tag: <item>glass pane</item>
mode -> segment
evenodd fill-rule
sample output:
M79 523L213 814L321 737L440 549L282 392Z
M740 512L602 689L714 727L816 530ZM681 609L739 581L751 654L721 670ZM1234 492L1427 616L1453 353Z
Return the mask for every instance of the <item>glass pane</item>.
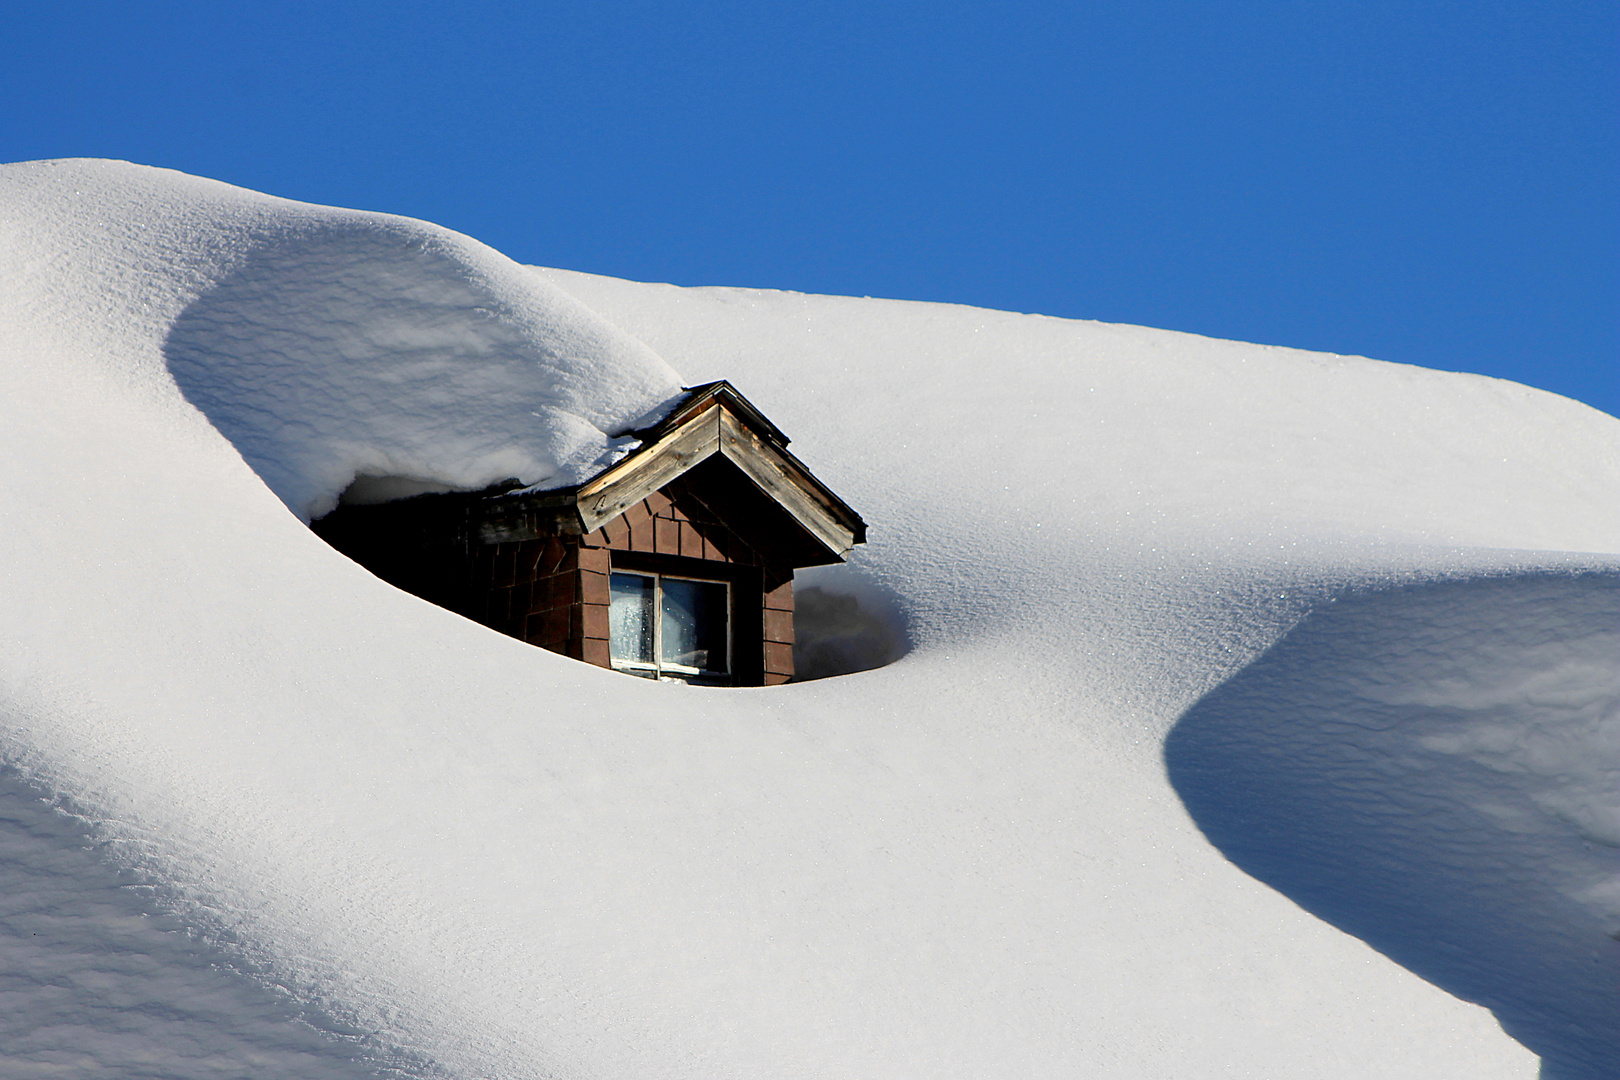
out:
M663 583L662 662L705 671L724 672L727 668L727 586L723 583L692 581L665 577Z
M653 608L654 578L645 575L613 573L610 580L611 595L610 618L610 658L615 662L653 664Z

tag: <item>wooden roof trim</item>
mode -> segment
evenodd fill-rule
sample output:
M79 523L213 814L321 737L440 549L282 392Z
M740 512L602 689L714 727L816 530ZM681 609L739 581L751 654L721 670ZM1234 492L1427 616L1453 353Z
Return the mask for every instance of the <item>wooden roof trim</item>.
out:
M647 429L629 433L641 437L644 442L656 441L666 431L685 422L687 418L707 409L717 402L725 405L732 413L767 439L784 448L790 443L788 437L726 380L716 380L711 382L683 388L688 394L663 420Z
M662 422L644 433L652 440L578 489L575 501L583 529L592 532L716 453L720 453L789 514L813 538L841 561L855 544L864 542L866 527L862 519L785 449L786 438L724 380L694 388L691 396Z
M655 442L645 445L579 488L576 500L584 531L591 531L612 520L720 450L720 408L709 408L667 431Z
M822 544L842 560L856 543L864 541L865 524L788 453L765 442L724 410L719 410L720 452L784 509Z

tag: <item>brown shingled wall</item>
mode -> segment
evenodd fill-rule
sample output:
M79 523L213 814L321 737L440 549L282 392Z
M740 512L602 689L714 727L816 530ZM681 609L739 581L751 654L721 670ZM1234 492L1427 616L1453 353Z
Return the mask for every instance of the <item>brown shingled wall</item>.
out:
M697 494L678 481L629 508L623 515L580 538L583 549L607 549L602 553L623 553L637 568L731 579L736 609L733 614L734 666L739 683L783 684L792 678L793 613L792 570L775 568L707 506ZM634 556L666 557L694 562L670 563L638 560ZM718 564L703 568L697 561Z
M723 489L683 476L592 533L484 543L454 539L466 513L463 502L423 499L372 507L344 507L316 524L317 531L335 546L393 583L522 641L602 667L609 666L610 574L612 567L724 580L732 583L733 676L738 685L775 685L792 679L793 611L792 571L771 558L769 530L761 531L747 509ZM537 529L557 527L554 519L537 514L502 518L504 535L533 535Z
M764 685L779 685L790 681L794 673L793 660L794 631L793 626L794 603L792 579L790 570L785 580L778 580L772 588L769 579L763 592Z
M473 580L487 582L482 603L469 614L492 628L535 645L600 666L608 666L609 557L607 551L584 547L569 537L552 537L487 545L478 550L472 568Z

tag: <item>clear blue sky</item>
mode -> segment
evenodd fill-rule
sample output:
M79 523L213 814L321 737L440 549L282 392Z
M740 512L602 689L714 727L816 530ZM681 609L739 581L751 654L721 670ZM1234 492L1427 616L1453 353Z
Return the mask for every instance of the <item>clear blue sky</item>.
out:
M0 160L102 155L180 169L288 197L418 216L464 231L523 261L641 279L937 300L1150 325L1496 375L1551 389L1620 415L1620 2L1228 0L744 3L739 0L410 3L14 2L0 12Z

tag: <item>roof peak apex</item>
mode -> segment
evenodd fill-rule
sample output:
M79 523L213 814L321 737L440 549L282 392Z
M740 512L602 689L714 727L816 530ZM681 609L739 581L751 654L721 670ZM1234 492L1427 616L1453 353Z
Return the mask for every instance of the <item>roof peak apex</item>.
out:
M682 388L686 395L658 422L648 427L627 432L646 443L652 441L706 407L708 402L717 401L754 432L780 447L785 448L790 442L788 437L725 378Z

